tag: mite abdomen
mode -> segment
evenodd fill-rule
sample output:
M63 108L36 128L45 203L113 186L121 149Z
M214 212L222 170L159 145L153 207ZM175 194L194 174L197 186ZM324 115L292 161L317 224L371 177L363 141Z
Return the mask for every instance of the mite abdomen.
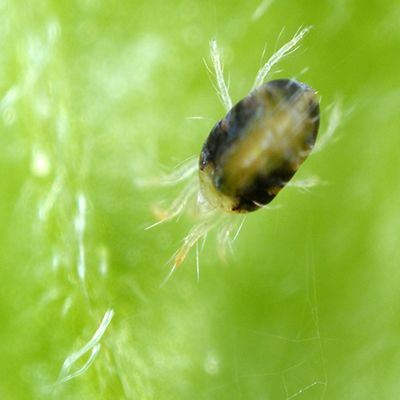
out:
M281 79L265 83L254 90L231 109L224 118L215 125L205 142L200 157L200 181L202 194L212 207L218 207L230 212L240 213L253 211L269 203L289 181L310 153L315 143L319 125L319 103L315 91L305 84L292 80Z

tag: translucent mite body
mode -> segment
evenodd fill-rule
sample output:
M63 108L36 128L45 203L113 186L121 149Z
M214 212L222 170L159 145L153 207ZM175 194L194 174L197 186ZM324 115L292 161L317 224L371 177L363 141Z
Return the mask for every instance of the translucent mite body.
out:
M205 142L200 156L199 167L200 190L202 194L212 206L228 212L245 213L256 210L272 201L277 194L289 181L310 153L315 143L319 125L319 104L315 92L308 86L293 80L282 79L265 83L254 90L232 108L224 118L215 125Z
M291 79L281 79L263 83L264 79L275 63L296 49L296 45L311 28L305 28L297 33L292 40L279 49L258 72L252 91L233 107L223 75L219 51L215 40L211 42L211 54L219 95L227 111L226 116L215 125L205 141L198 161L193 159L184 163L169 176L163 180L163 184L175 184L185 179L190 179L179 196L166 211L155 208L154 215L160 220L149 228L168 220L182 213L190 199L197 193L196 217L198 221L184 239L181 247L173 256L173 266L165 281L168 280L175 268L183 262L192 246L198 243L198 239L205 238L211 229L219 227L220 231L218 236L219 254L221 258L225 258L225 248L234 241L244 221L243 217L232 241L229 234L238 226L237 214L243 215L261 208L270 203L284 186L288 183L314 147L319 127L320 115L318 98L313 89L305 84ZM197 270L199 274L199 265L197 256Z

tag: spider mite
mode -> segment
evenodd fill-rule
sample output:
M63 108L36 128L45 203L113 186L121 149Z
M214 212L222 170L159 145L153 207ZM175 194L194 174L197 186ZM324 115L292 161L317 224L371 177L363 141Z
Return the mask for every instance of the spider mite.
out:
M197 193L196 224L184 239L181 248L172 256L173 266L164 283L168 280L175 268L183 262L192 246L196 244L198 254L197 240L206 237L211 229L219 227L218 243L220 256L224 259L226 247L234 241L244 221L243 217L234 238L230 241L230 234L238 224L235 214L246 215L263 207L272 201L281 189L285 187L313 149L318 132L320 117L318 98L314 90L305 84L291 79L281 79L263 83L264 79L275 63L296 49L296 45L311 28L305 28L297 33L292 40L279 49L258 72L252 91L233 107L223 76L220 54L215 39L211 43L211 56L220 98L228 112L212 129L205 141L199 158L185 162L163 181L173 185L185 179L190 179L181 193L167 210L154 209L154 214L159 221L152 226L164 221L169 220L183 212L189 200ZM197 257L197 270L199 274L198 256Z

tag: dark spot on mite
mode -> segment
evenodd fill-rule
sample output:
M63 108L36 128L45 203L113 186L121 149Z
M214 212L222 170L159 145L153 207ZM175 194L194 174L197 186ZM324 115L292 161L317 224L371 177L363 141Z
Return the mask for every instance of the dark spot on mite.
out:
M203 151L200 156L200 165L199 167L201 171L204 171L205 167L206 167L207 163L205 160L205 155Z
M259 208L258 204L265 205L271 202L275 198L277 194L287 183L290 180L294 173L290 165L288 164L272 172L266 176L260 175L255 178L255 180L240 193L237 194L240 200L238 207L240 209L248 211L253 211Z
M309 102L308 111L311 118L314 118L319 119L320 110L319 109L319 104L313 100L310 100Z

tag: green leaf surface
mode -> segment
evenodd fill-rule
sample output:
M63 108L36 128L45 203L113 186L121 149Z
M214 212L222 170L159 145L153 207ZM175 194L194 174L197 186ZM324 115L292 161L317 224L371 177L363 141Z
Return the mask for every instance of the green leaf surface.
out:
M6 0L0 5L0 164L1 278L0 305L0 399L264 399L279 400L398 399L400 367L400 223L399 136L400 76L400 7L396 1L255 1L135 0L20 1ZM156 221L154 207L168 207L184 187L159 185L156 179L189 157L198 155L211 128L226 114L203 60L210 66L209 42L215 37L223 54L224 73L234 105L251 91L258 70L276 50L292 39L300 27L312 27L297 50L275 65L267 79L294 78L314 87L321 101L320 141L332 122L339 123L332 138L321 151L309 157L295 177L301 181L317 175L319 184L306 190L287 186L272 203L274 207L249 214L225 262L218 257L217 231L211 231L204 245L199 245L199 280L197 280L196 246L161 288L174 263L169 261L195 223L196 216L185 211L182 216L145 230ZM333 107L340 106L341 113L332 118Z

